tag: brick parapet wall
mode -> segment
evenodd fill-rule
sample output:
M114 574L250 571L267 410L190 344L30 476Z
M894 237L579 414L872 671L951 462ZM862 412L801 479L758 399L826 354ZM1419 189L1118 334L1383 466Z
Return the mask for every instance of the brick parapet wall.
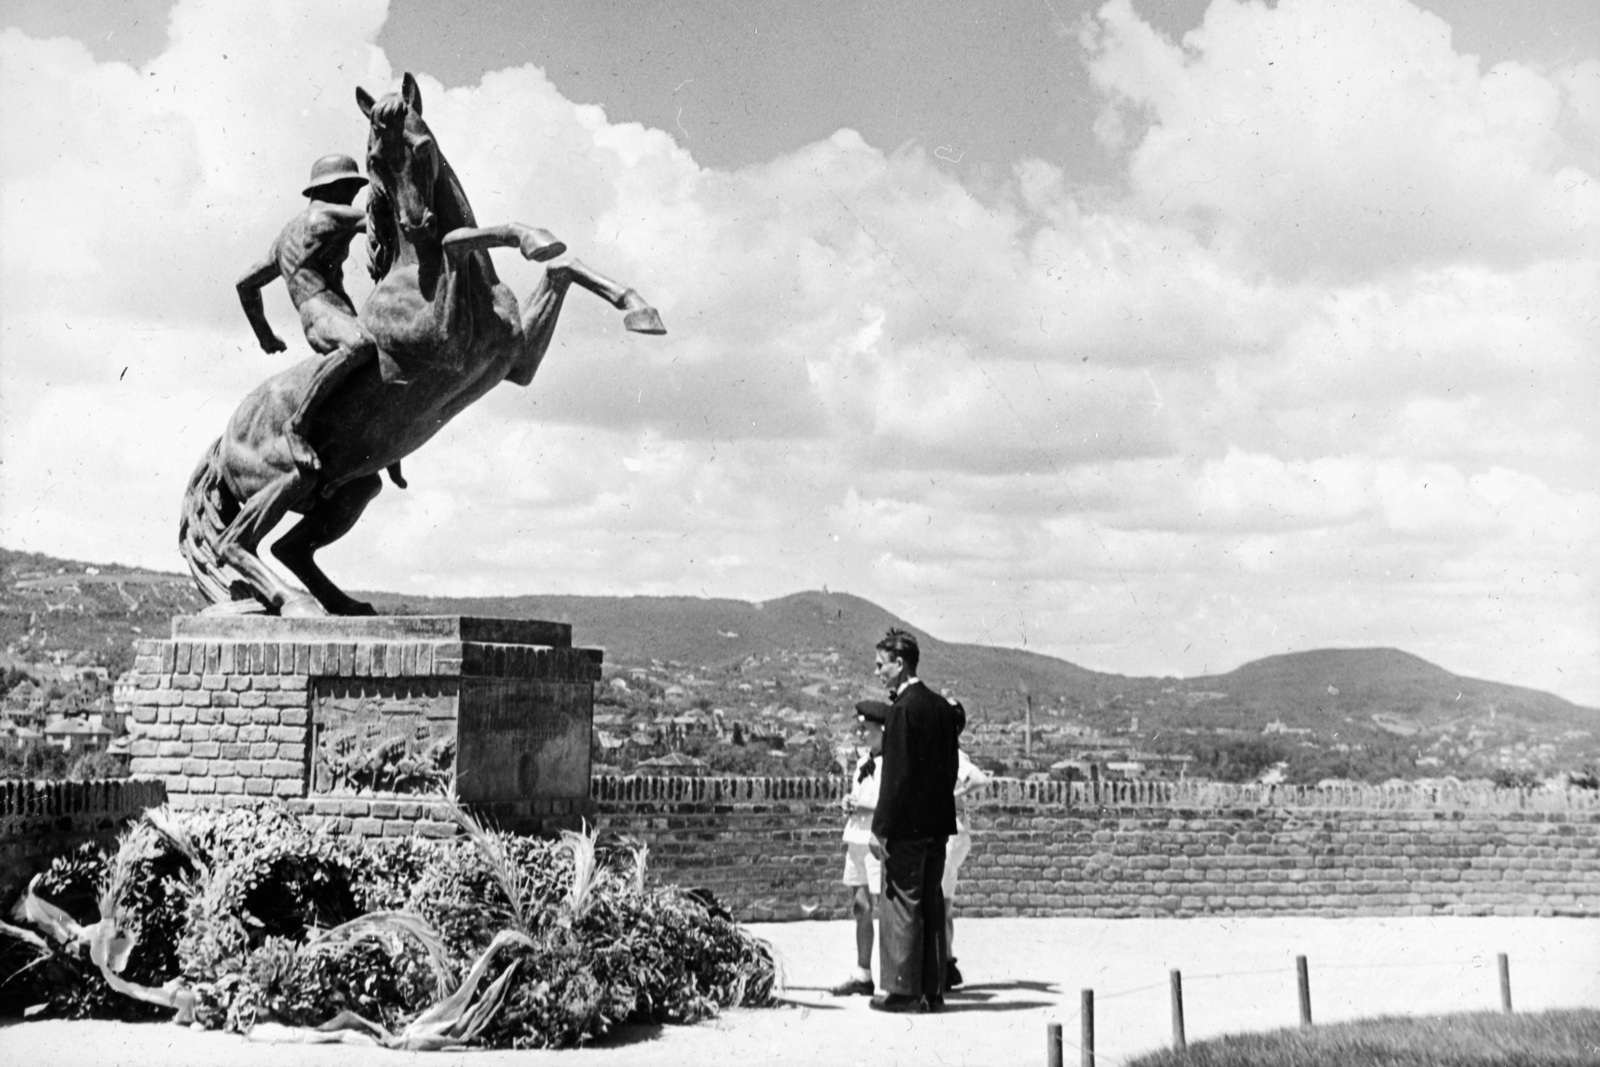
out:
M969 915L1131 917L1225 915L1600 915L1600 803L1592 792L1555 793L1437 788L1321 790L1155 783L1103 785L999 779L980 788L969 801L975 843L957 892L961 912ZM839 800L849 787L843 779L600 778L593 783L597 826L649 843L652 869L665 880L709 888L747 920L838 918L849 912L840 877L843 852Z
M8 908L13 898L29 879L52 859L85 843L111 844L130 820L166 801L164 782L147 780L44 781L4 780L0 782L0 912Z
M1600 915L1600 799L1594 794L1422 789L1309 790L1149 784L1094 788L1081 783L999 781L980 787L969 802L975 840L957 895L961 914L991 916L1180 917L1210 915ZM650 870L662 880L709 888L747 920L843 918L849 911L843 886L840 800L849 790L843 779L598 777L590 801L541 801L559 824L583 818L609 835L627 835L650 845ZM168 798L165 782L128 780L81 783L0 783L0 886L8 899L48 859L88 840L110 843L125 822ZM458 828L440 802L423 796L279 798L291 809L331 832L370 837L451 836ZM271 798L238 793L210 798L224 806L260 804Z

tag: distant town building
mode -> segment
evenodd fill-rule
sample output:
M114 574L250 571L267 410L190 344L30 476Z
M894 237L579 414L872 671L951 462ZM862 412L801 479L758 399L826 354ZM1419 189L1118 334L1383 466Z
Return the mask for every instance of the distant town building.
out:
M702 760L679 752L672 752L665 755L641 761L635 765L635 773L640 775L661 776L703 776L709 772L709 764Z
M56 718L45 726L42 733L46 743L57 746L69 754L79 754L90 751L104 750L109 746L114 736L112 729L105 725L98 714L85 717L64 717Z

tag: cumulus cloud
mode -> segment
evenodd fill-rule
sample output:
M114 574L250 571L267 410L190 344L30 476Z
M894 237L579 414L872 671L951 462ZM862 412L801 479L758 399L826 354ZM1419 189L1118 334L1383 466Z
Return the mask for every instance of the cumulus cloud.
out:
M1212 230L1213 242L1270 265L1278 274L1319 273L1340 277L1390 268L1461 261L1516 265L1593 241L1600 214L1600 186L1590 180L1597 155L1564 143L1557 129L1592 123L1594 88L1576 69L1555 79L1510 61L1482 71L1475 57L1454 52L1447 23L1403 0L1351 0L1342 4L1286 0L1274 6L1233 0L1214 0L1202 25L1177 44L1163 39L1136 15L1129 0L1111 0L1083 32L1094 80L1111 95L1110 107L1134 111L1147 125L1129 159L1129 180L1149 212L1190 218Z
M737 172L704 167L674 137L571 102L533 65L492 72L474 86L447 86L418 70L428 120L484 223L517 220L554 229L585 262L637 288L663 311L667 337L637 338L605 304L575 292L533 387L497 389L406 461L410 491L387 489L324 564L346 586L423 593L591 592L767 597L824 584L868 596L946 638L1028 646L1101 669L1147 674L1225 670L1255 656L1322 645L1397 645L1456 669L1600 702L1597 464L1587 400L1594 392L1596 85L1593 62L1548 72L1456 54L1446 24L1399 0L1264 5L1215 0L1202 27L1175 44L1111 0L1081 35L1126 187L1082 191L1054 161L1019 160L1009 176L968 187L915 146L887 154L849 130ZM310 161L331 150L360 155L366 132L352 89L389 90L399 75L376 45L382 3L225 5L186 0L172 10L168 50L144 68L95 61L82 43L0 32L0 369L0 544L176 568L174 513L187 473L245 391L304 350L281 286L267 290L268 315L294 347L282 357L259 352L231 287L295 209ZM541 269L500 252L501 276L521 294ZM368 289L359 245L346 272L358 302Z

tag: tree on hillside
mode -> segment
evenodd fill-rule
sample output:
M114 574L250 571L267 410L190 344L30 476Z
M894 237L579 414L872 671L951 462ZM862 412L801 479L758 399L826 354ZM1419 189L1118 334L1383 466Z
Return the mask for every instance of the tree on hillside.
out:
M16 746L0 747L0 779L44 779L59 780L68 778L74 761L67 753L57 746L38 741L32 741Z
M1343 751L1326 748L1293 748L1287 756L1286 780L1293 784L1315 784L1326 779L1345 779L1377 783L1396 778L1416 777L1415 755L1412 750L1392 745L1369 743Z
M74 780L112 779L129 777L129 769L127 761L122 757L103 750L92 750L78 756L67 775Z
M1523 771L1515 771L1505 768L1498 768L1491 775L1491 780L1496 787L1511 789L1528 789L1537 788L1541 783L1539 776L1531 772Z
M1276 743L1257 738L1213 741L1198 739L1189 746L1189 753L1196 758L1189 772L1193 776L1224 782L1251 782L1265 770L1286 757L1283 751Z
M0 695L7 693L20 684L29 683L37 685L37 681L29 674L18 667L12 666L4 671L3 675L0 675Z

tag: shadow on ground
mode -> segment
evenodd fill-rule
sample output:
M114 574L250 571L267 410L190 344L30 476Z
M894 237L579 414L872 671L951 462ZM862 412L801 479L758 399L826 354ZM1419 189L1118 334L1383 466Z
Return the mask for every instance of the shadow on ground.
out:
M1058 994L1058 987L1056 983L1023 980L1005 982L969 983L947 995L954 996L964 996L978 994L993 996L996 992L1020 990L1041 994L1052 995Z
M1025 999L1012 999L1008 994L1018 993L1054 996L1058 989L1057 984L1041 981L1018 980L1005 982L971 983L946 994L944 1013L984 1012L995 1013L1047 1009L1055 1006L1056 1001L1029 997ZM852 1001L859 1000L865 1004L870 999L864 996L829 996L822 1001L795 1000L779 996L777 1005L812 1010L839 1011L846 1009ZM785 988L785 993L811 993L830 994L829 986L790 985Z
M659 1037L663 1031L663 1024L630 1024L618 1025L603 1037L588 1043L585 1047L598 1050L622 1048L651 1041Z
M1058 991L1055 983L1021 980L1007 982L973 983L947 993L943 1014L978 1012L993 1013L1046 1009L1055 1006L1056 1000L1026 999L1012 999L1005 994L1016 992L1022 992L1052 996Z

